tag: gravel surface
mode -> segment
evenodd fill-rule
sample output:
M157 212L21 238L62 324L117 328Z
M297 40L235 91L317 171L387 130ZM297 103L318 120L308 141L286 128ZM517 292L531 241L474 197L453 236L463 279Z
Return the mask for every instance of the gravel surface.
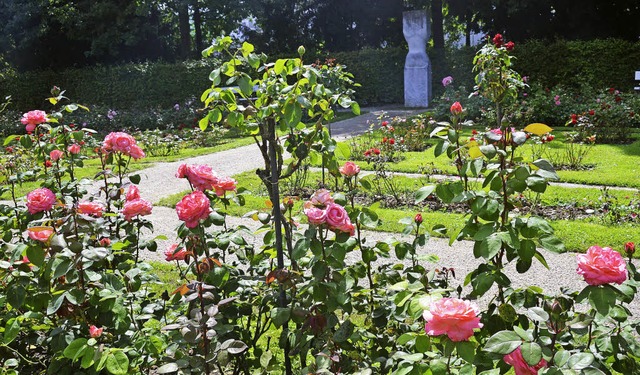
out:
M140 192L143 198L156 202L163 197L189 189L187 181L175 177L177 167L183 163L209 164L220 174L228 176L262 167L262 159L257 146L251 145L235 149L175 162L158 164L141 172ZM515 288L530 285L540 286L547 294L560 294L563 287L571 291L581 290L586 284L576 272L576 255L571 253L555 254L542 250L550 268L548 270L538 262L534 262L530 270L525 274L517 274L514 264L509 264L505 271ZM454 267L456 275L455 284L462 284L467 273L475 269L481 262L473 257L473 243L469 241L457 241L450 247L445 239L432 238L420 251L420 255L434 254L440 259L437 263L425 266L429 268ZM158 252L140 254L147 260L164 261L163 251L175 240L175 230L180 223L174 210L169 208L156 206L149 218L154 223L155 233L145 233L146 238L162 234L169 238L165 241L159 241ZM332 132L334 136L347 137L369 129L369 123L376 120L382 113L382 109L376 108L359 117L332 124ZM392 237L402 240L402 235L379 232L367 232L366 237L370 242L384 241ZM227 221L229 226L244 225L255 231L260 225L256 222L245 218L229 217ZM401 109L384 108L387 117L413 114L420 112ZM637 316L640 314L640 298L636 298L631 307L632 313ZM262 236L247 235L247 241L260 246ZM352 252L347 258L348 262L358 261L359 252ZM375 267L385 263L399 262L391 258L377 260ZM480 300L480 305L486 305L487 300ZM465 294L470 289L466 287Z

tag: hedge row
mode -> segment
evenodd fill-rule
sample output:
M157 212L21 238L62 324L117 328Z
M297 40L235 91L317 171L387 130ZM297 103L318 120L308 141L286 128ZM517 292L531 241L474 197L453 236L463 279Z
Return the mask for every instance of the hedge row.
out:
M175 64L159 63L131 64L108 67L103 66L66 70L62 72L38 71L23 73L0 80L0 97L11 95L14 109L21 111L42 107L42 101L53 85L64 88L69 96L82 103L105 106L116 109L134 109L168 107L199 94L210 85L207 78L215 60L199 62L188 62ZM607 87L615 87L625 91L631 90L633 86L633 71L640 69L640 42L632 43L626 41L609 39L590 41L530 41L515 48L516 70L545 87L553 87L559 84L577 88L586 85L596 89ZM335 58L337 62L345 65L361 85L357 90L356 97L363 105L381 103L403 103L403 70L406 48L385 48L327 54L320 56L305 56L309 59ZM475 51L469 47L438 54L430 51L435 97L443 91L439 81L444 77L451 75L457 85L463 85L469 89L473 86L472 62Z

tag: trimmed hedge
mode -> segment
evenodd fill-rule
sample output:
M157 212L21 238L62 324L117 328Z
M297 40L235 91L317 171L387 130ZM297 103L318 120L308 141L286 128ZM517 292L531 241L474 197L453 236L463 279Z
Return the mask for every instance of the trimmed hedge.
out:
M36 71L7 76L0 80L0 97L12 96L11 108L20 112L43 107L43 98L47 97L52 86L56 85L66 90L68 96L81 103L88 105L98 105L118 110L160 108L166 108L194 96L198 97L209 85L208 76L216 60L209 59L204 61L169 64L163 62L69 69L62 72L46 71ZM515 46L516 69L544 87L553 87L559 84L577 89L585 85L597 89L615 87L627 92L634 86L633 71L640 69L640 42L635 43L613 39L589 41L531 41ZM356 91L356 99L363 105L403 102L403 67L407 50L403 48L385 48L304 56L308 60L335 58L337 62L345 65L361 86ZM438 97L443 91L440 81L445 76L452 76L456 86L464 86L470 90L473 86L472 64L475 48L463 48L438 54L433 51L429 52L431 59L434 97Z

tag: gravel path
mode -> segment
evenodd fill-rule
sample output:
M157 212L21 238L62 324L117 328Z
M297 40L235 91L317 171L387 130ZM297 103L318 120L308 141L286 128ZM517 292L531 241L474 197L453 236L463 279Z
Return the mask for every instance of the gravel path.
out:
M155 202L166 196L189 189L187 181L174 177L178 166L183 163L209 164L221 175L228 176L262 167L263 163L257 146L251 145L230 150L171 163L161 163L140 172L142 178L139 185L142 197ZM534 285L541 287L547 294L559 294L561 287L572 291L582 289L585 285L576 272L576 255L571 253L561 254L554 254L542 250L550 269L548 270L536 261L530 270L524 275L517 273L513 264L507 266L506 272L515 287ZM420 251L420 255L435 254L440 260L432 265L427 265L427 268L444 267L453 267L457 277L453 284L462 283L466 274L476 268L480 262L472 256L473 243L469 241L457 241L450 247L446 239L432 238ZM144 259L163 261L163 252L175 239L175 229L180 223L174 210L170 208L155 206L149 219L154 223L155 233L145 233L146 238L163 234L169 238L165 241L159 241L158 252L141 254ZM332 133L334 137L347 137L368 130L370 122L377 121L383 110L388 118L413 114L419 111L389 108L374 108L362 116L332 124ZM228 217L228 225L233 226L244 225L254 230L260 227L258 223L250 219L233 217ZM402 235L379 232L367 232L366 237L370 242L384 241L393 236L402 240ZM636 299L630 308L635 316L640 315L640 298ZM257 245L261 245L261 237L248 234L246 240ZM376 267L384 263L397 262L393 259L381 259L376 262ZM347 261L356 261L359 254L355 252L347 256ZM488 301L479 301L482 305Z

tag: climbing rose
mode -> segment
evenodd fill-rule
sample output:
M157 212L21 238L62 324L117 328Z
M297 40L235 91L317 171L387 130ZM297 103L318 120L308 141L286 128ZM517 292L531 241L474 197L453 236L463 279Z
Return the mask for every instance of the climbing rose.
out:
M182 178L186 178L194 188L201 191L208 190L214 190L219 181L219 177L215 173L210 166L193 164L194 165L181 164L175 177Z
M128 188L125 198L126 201L132 201L138 199L140 199L140 194L139 189L137 185L130 185Z
M613 283L621 284L626 280L627 276L626 264L621 254L608 247L602 248L598 246L593 246L588 249L586 254L581 254L577 256L578 266L577 270L578 274L583 275L585 282L590 285L599 285Z
M39 110L34 110L23 114L21 121L22 124L26 125L26 130L29 134L35 130L36 126L47 121L46 112Z
M194 191L194 192L182 198L182 200L176 204L176 211L180 220L184 221L186 226L189 228L195 228L201 219L206 219L211 212L210 201L204 193L200 191Z
M101 203L92 201L82 201L78 203L78 207L77 209L78 213L97 217L101 217L103 213L104 207Z
M136 216L141 216L150 215L152 212L153 205L148 201L141 198L137 199L125 202L125 203L122 209L122 212L125 218L125 220L130 221Z
M462 113L463 111L463 109L460 102L455 102L451 105L450 110L450 111L454 116Z
M125 155L133 157L135 159L141 158L145 156L144 152L137 146L136 141L132 136L126 133L122 132L110 132L105 138L103 144L103 151L108 152L120 152Z
M76 144L72 144L66 149L72 154L77 154L79 153L81 149L80 145Z
M348 233L352 234L354 228L345 209L341 206L337 204L333 203L329 203L326 208L326 221L329 226L331 230L337 230Z
M503 357L504 362L514 367L515 375L537 375L539 370L547 366L546 360L542 359L534 366L529 365L523 357L520 346L517 349Z
M351 177L357 175L360 171L360 167L356 164L350 161L347 161L343 166L339 168L340 173L347 177Z
M56 201L55 195L52 191L47 188L38 188L27 194L27 201L26 205L30 214L35 214L39 212L51 210Z
M229 177L220 177L217 182L214 186L215 191L217 196L221 197L224 196L225 192L230 191L235 191L237 186L237 182L233 179Z
M442 298L436 302L432 303L429 311L424 311L423 316L426 321L425 330L428 335L435 336L445 334L453 341L466 341L472 336L474 328L481 328L483 325L477 315L479 311L476 305L470 302L455 298Z
M446 87L453 83L453 78L451 76L447 76L442 79L442 84L445 88Z
M97 338L101 336L103 332L104 328L97 328L96 326L92 325L89 328L89 333L91 338Z
M310 224L317 225L321 225L325 223L327 218L326 211L317 207L313 206L312 207L304 209L304 212L307 217Z
M58 161L64 154L62 151L58 150L53 150L50 152L50 156L51 160L56 161Z
M49 239L53 234L54 233L53 228L49 227L41 227L39 228L28 228L27 230L29 238L30 238L36 241L45 242L49 240Z
M171 261L175 260L178 261L184 261L188 253L186 249L182 247L178 249L178 244L173 244L164 252L166 261Z

